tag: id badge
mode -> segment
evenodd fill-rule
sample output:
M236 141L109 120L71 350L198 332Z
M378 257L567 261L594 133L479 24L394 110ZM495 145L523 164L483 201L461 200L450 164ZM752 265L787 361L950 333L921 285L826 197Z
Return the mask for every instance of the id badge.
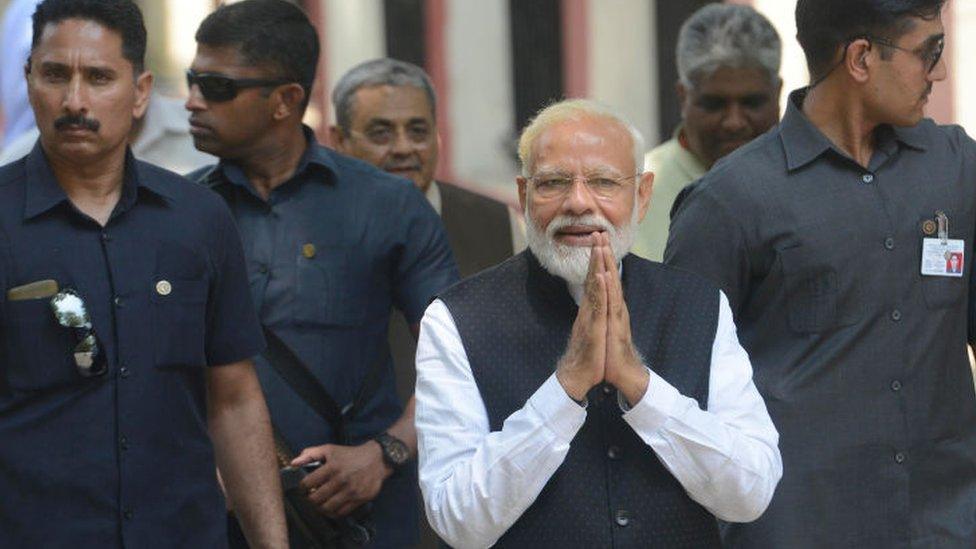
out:
M921 262L921 275L927 276L962 277L965 263L964 258L965 241L960 239L924 238Z

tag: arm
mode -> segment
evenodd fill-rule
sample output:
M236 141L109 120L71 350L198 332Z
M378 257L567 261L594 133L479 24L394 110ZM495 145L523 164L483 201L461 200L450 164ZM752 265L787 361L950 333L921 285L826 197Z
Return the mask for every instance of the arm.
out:
M565 458L571 441L585 420L586 410L570 398L553 375L530 397L525 406L507 418L500 431L490 432L488 417L453 319L443 302L435 301L429 308L423 320L417 355L417 418L420 482L428 518L434 530L449 544L456 547L487 547L494 543L529 507Z
M401 222L390 232L397 259L393 276L394 303L404 314L415 337L419 328L419 320L427 304L436 294L457 281L458 273L441 221L421 193L413 185L403 185L399 188L397 207L389 214ZM393 474L393 470L384 460L381 446L375 441L371 440L357 446L344 446L329 444L304 449L292 463L297 466L321 459L326 464L304 478L302 486L310 492L309 499L325 514L331 516L343 516L377 497L386 479ZM404 442L411 456L416 455L416 435L414 425L414 398L407 402L403 414L387 429L388 433Z
M731 311L724 295L720 295L720 315L713 347L709 384L708 411L701 410L696 400L681 395L673 386L652 372L644 397L622 417L655 452L661 461L678 480L693 499L708 509L720 519L733 522L747 522L757 519L767 507L782 473L782 461L778 446L778 435L752 379L752 371L749 358L737 339Z
M552 374L520 409L504 420L501 431L491 432L488 417L455 324L444 303L436 300L425 313L417 355L417 427L419 443L420 482L429 522L450 545L464 547L486 547L494 544L529 507L564 460L570 444L586 418L585 407L578 404L591 388L603 380L607 355L607 273L597 246L593 249L585 291L567 349Z
M745 229L740 219L752 219L758 217L758 212L746 204L731 206L726 202L733 199L725 195L716 197L708 184L710 175L706 175L706 179L700 180L676 208L671 223L668 241L664 256L664 262L698 274L710 280L725 292L734 313L738 314L743 303L748 299L753 265Z
M208 423L218 468L222 477L229 501L240 521L250 546L265 548L286 548L288 544L281 489L276 464L269 416L257 377L250 360L208 368Z

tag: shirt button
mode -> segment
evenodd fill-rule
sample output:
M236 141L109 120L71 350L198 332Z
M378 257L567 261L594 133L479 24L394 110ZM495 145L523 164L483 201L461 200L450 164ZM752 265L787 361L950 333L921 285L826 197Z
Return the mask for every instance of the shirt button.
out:
M106 232L102 232L101 237L101 238L104 242L108 242L112 240L112 237Z
M616 460L620 458L622 453L621 449L617 446L609 446L607 453L608 458L612 460Z
M121 435L119 439L120 447L123 451L128 449L128 440L126 436L125 435Z
M262 274L267 274L269 270L267 265L261 264L258 268L259 273Z
M874 178L873 174L867 173L869 174L864 174L862 177L862 181L867 184L869 184L873 182Z
M897 309L896 309L891 312L890 317L892 320L897 322L901 320L902 318L902 313Z
M895 242L893 238L889 237L884 240L884 247L888 250L893 250L895 246Z
M123 301L121 297L120 296L116 296L113 298L113 302L115 306L121 308L123 305Z
M125 509L123 513L123 517L127 520L131 520L133 518L133 514L132 510L128 509Z
M615 520L616 524L622 527L628 526L629 522L629 512L626 510L618 510L615 515Z
M894 457L894 459L896 463L901 464L905 462L906 458L906 457L905 453L901 452L897 452Z
M119 369L119 376L122 378L128 378L130 374L128 367L123 365Z
M607 395L611 394L613 390L612 386L608 384L603 384L602 389L603 393Z
M895 380L890 383L891 390L896 392L900 391L902 387L902 384L899 380Z

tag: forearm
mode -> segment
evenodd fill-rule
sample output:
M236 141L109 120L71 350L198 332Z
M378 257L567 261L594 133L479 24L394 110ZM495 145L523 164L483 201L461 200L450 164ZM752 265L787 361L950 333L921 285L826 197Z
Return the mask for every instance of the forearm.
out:
M211 402L209 414L209 427L218 468L222 477L230 506L235 511L250 546L264 548L284 548L288 546L280 483L278 474L269 415L256 378L253 382L255 386L232 399L224 398L216 402Z
M571 441L585 420L585 411L569 397L552 376L522 408L507 418L500 431L488 432L488 425L477 426L478 420L462 412L450 425L443 418L453 408L448 400L428 400L416 421L421 434L420 481L428 517L434 530L454 547L487 547L494 543L530 506L565 459Z
M402 441L409 449L411 458L416 457L417 453L417 439L415 423L415 397L411 396L401 416L386 432Z
M757 519L768 505L782 473L782 464L777 445L778 436L768 417L763 421L741 421L737 418L726 418L700 409L696 401L680 394L657 378L648 388L646 398L624 415L624 419L655 452L660 460L682 485L692 498L723 520L734 522L748 522Z

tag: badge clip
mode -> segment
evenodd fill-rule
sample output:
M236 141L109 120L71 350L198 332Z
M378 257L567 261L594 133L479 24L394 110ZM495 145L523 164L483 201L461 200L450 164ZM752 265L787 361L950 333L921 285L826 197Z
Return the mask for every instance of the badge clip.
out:
M942 210L936 212L936 217L938 228L938 236L943 246L948 244L949 233L948 226L949 221L948 218Z

